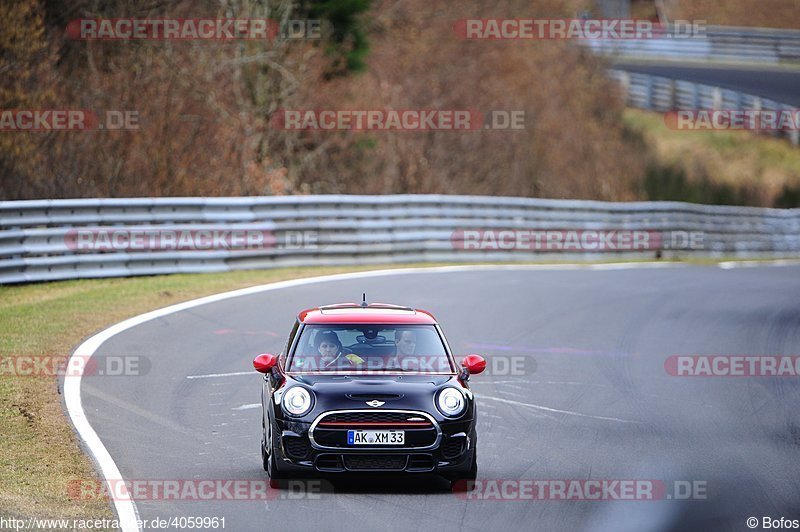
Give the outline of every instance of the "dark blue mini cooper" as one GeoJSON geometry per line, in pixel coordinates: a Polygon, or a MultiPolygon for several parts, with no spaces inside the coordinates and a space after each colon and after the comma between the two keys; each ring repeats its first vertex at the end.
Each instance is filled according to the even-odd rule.
{"type": "Polygon", "coordinates": [[[261,354],[253,361],[254,369],[265,374],[262,390],[262,460],[272,482],[305,474],[397,472],[406,474],[431,473],[443,476],[452,482],[475,479],[477,474],[475,401],[468,384],[469,376],[484,371],[486,361],[478,355],[467,355],[460,365],[456,363],[440,327],[432,315],[424,311],[392,305],[362,303],[324,306],[300,312],[289,336],[284,352],[279,355],[261,354]]]}

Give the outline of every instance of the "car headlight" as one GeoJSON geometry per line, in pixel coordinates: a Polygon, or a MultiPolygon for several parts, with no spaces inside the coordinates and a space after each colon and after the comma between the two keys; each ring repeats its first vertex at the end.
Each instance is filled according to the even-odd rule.
{"type": "Polygon", "coordinates": [[[304,388],[300,386],[295,386],[284,392],[281,402],[284,409],[288,414],[295,416],[302,416],[309,412],[312,406],[312,398],[310,393],[304,388]]]}
{"type": "Polygon", "coordinates": [[[464,396],[457,388],[449,387],[442,390],[439,394],[437,400],[437,406],[442,413],[446,416],[452,417],[460,415],[464,410],[466,406],[466,401],[464,396]]]}

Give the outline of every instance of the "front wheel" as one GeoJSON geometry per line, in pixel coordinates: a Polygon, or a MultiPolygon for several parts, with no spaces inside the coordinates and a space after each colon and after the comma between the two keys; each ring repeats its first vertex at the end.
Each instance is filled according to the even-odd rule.
{"type": "Polygon", "coordinates": [[[270,426],[269,435],[266,426],[263,431],[261,448],[262,460],[262,467],[267,473],[270,480],[270,487],[275,489],[279,488],[279,480],[288,478],[286,474],[278,470],[275,455],[271,428],[270,426]]]}
{"type": "Polygon", "coordinates": [[[477,449],[474,447],[472,455],[472,460],[470,468],[466,473],[450,480],[451,490],[454,492],[464,492],[471,491],[475,486],[475,481],[477,478],[477,472],[478,468],[477,463],[477,449]]]}

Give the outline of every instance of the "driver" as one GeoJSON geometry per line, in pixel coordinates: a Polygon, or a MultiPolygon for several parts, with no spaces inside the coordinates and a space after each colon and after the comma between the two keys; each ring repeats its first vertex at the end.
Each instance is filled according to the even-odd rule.
{"type": "Polygon", "coordinates": [[[395,355],[387,361],[387,367],[394,369],[398,368],[406,370],[418,370],[419,366],[418,361],[415,356],[416,352],[417,336],[416,330],[408,329],[397,329],[395,332],[395,355]]]}
{"type": "Polygon", "coordinates": [[[342,349],[342,344],[335,331],[325,331],[318,334],[315,340],[317,349],[320,356],[320,369],[350,369],[364,363],[363,359],[357,355],[353,354],[343,354],[342,349]]]}

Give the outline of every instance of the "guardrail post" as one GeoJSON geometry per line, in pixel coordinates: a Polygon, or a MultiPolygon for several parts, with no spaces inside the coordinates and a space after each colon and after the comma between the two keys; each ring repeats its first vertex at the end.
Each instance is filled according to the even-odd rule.
{"type": "Polygon", "coordinates": [[[697,111],[700,107],[700,86],[696,83],[691,83],[692,91],[692,109],[697,111]]]}
{"type": "Polygon", "coordinates": [[[625,100],[625,104],[628,105],[631,100],[631,92],[630,94],[631,86],[631,78],[630,74],[626,71],[620,71],[620,75],[619,79],[623,90],[625,100]]]}
{"type": "MultiPolygon", "coordinates": [[[[785,131],[785,134],[794,146],[800,145],[800,129],[795,128],[793,129],[789,129],[785,131]]],[[[779,106],[779,111],[782,111],[788,114],[797,110],[789,106],[779,106]]]]}
{"type": "Polygon", "coordinates": [[[673,79],[671,79],[668,84],[668,102],[669,110],[674,110],[678,108],[677,103],[677,91],[676,87],[677,81],[673,79]]]}
{"type": "Polygon", "coordinates": [[[654,84],[654,78],[651,76],[646,76],[645,85],[645,108],[648,110],[653,110],[654,84]]]}
{"type": "Polygon", "coordinates": [[[722,89],[719,87],[714,87],[712,94],[712,109],[718,110],[722,108],[723,100],[722,93],[722,89]]]}

